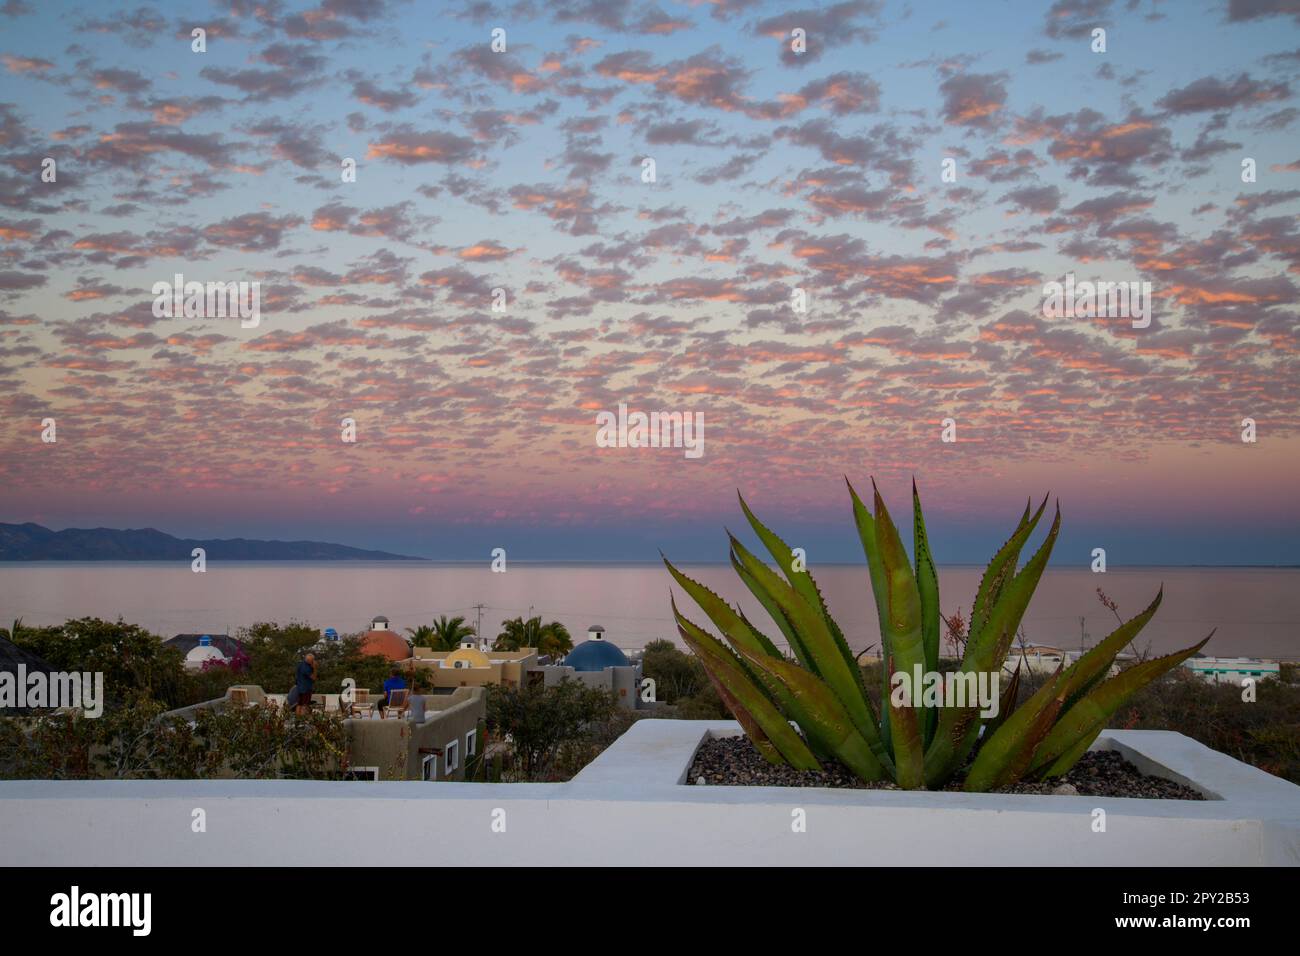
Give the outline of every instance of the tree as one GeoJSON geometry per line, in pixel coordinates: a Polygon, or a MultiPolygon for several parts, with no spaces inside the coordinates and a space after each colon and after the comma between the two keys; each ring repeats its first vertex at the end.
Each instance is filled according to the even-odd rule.
{"type": "Polygon", "coordinates": [[[111,622],[96,618],[83,618],[44,628],[26,627],[17,622],[13,642],[38,655],[58,671],[103,673],[108,706],[114,706],[133,694],[140,693],[173,708],[185,704],[186,680],[183,655],[176,648],[164,645],[161,639],[139,626],[121,621],[111,622]]]}
{"type": "Polygon", "coordinates": [[[617,699],[612,692],[588,686],[578,681],[566,679],[554,686],[512,687],[493,685],[488,687],[487,722],[494,735],[508,736],[517,767],[528,781],[550,779],[562,748],[581,739],[589,726],[609,721],[617,709],[617,699]]]}
{"type": "Polygon", "coordinates": [[[694,697],[709,685],[707,675],[699,661],[692,655],[687,655],[671,642],[666,640],[655,640],[645,646],[642,657],[642,676],[655,680],[656,700],[671,704],[677,703],[680,699],[694,697]]]}
{"type": "Polygon", "coordinates": [[[412,640],[415,646],[429,647],[437,651],[454,651],[462,642],[475,636],[474,629],[468,625],[463,617],[459,616],[449,618],[445,615],[440,615],[431,625],[422,625],[415,629],[408,628],[407,632],[412,635],[412,640]]]}
{"type": "Polygon", "coordinates": [[[548,655],[555,658],[565,655],[573,649],[573,641],[567,629],[563,624],[553,621],[543,625],[540,616],[534,616],[525,621],[519,617],[502,622],[502,631],[498,636],[493,646],[494,651],[516,651],[525,647],[536,647],[540,655],[548,655]]]}
{"type": "Polygon", "coordinates": [[[235,777],[242,779],[294,778],[335,780],[347,766],[347,729],[339,712],[296,715],[286,708],[252,705],[199,709],[191,720],[164,714],[160,703],[138,696],[127,705],[96,719],[65,711],[28,719],[0,718],[0,779],[192,779],[235,777]]]}

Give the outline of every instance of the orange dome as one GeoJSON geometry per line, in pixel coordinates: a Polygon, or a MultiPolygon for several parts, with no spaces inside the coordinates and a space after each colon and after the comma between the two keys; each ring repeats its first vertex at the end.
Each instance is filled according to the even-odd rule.
{"type": "Polygon", "coordinates": [[[393,630],[370,630],[362,637],[362,653],[369,655],[381,655],[392,661],[398,661],[405,660],[411,657],[411,652],[405,640],[393,630]]]}

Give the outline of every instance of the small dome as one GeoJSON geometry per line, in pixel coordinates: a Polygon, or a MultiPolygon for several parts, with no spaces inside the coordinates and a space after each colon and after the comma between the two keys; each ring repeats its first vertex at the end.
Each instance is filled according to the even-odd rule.
{"type": "Polygon", "coordinates": [[[563,664],[581,672],[599,672],[609,667],[622,666],[629,666],[629,661],[623,651],[613,644],[602,640],[588,640],[579,645],[564,658],[563,664]]]}
{"type": "Polygon", "coordinates": [[[381,655],[392,661],[398,661],[405,660],[411,657],[411,652],[405,640],[393,630],[371,630],[362,637],[361,652],[366,655],[381,655]]]}
{"type": "Polygon", "coordinates": [[[203,665],[209,661],[225,661],[226,657],[217,647],[209,645],[198,645],[187,652],[185,659],[185,666],[189,669],[201,669],[203,665]]]}

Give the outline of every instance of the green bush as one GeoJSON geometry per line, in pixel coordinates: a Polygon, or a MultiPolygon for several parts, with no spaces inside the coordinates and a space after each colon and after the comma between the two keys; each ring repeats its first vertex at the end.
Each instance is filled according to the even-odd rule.
{"type": "Polygon", "coordinates": [[[589,687],[577,681],[567,679],[554,686],[511,687],[494,685],[488,686],[487,707],[487,725],[492,737],[508,742],[510,754],[509,776],[515,779],[538,781],[562,779],[561,756],[564,749],[581,743],[585,738],[593,740],[606,732],[618,709],[617,699],[612,692],[589,687]]]}

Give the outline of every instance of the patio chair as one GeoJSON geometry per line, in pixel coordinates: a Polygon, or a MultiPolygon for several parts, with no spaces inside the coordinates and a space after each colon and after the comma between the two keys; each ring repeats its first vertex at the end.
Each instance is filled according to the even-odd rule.
{"type": "Polygon", "coordinates": [[[399,718],[404,717],[410,707],[410,689],[394,689],[389,694],[389,702],[381,709],[381,718],[386,718],[390,715],[394,715],[399,718]]]}

